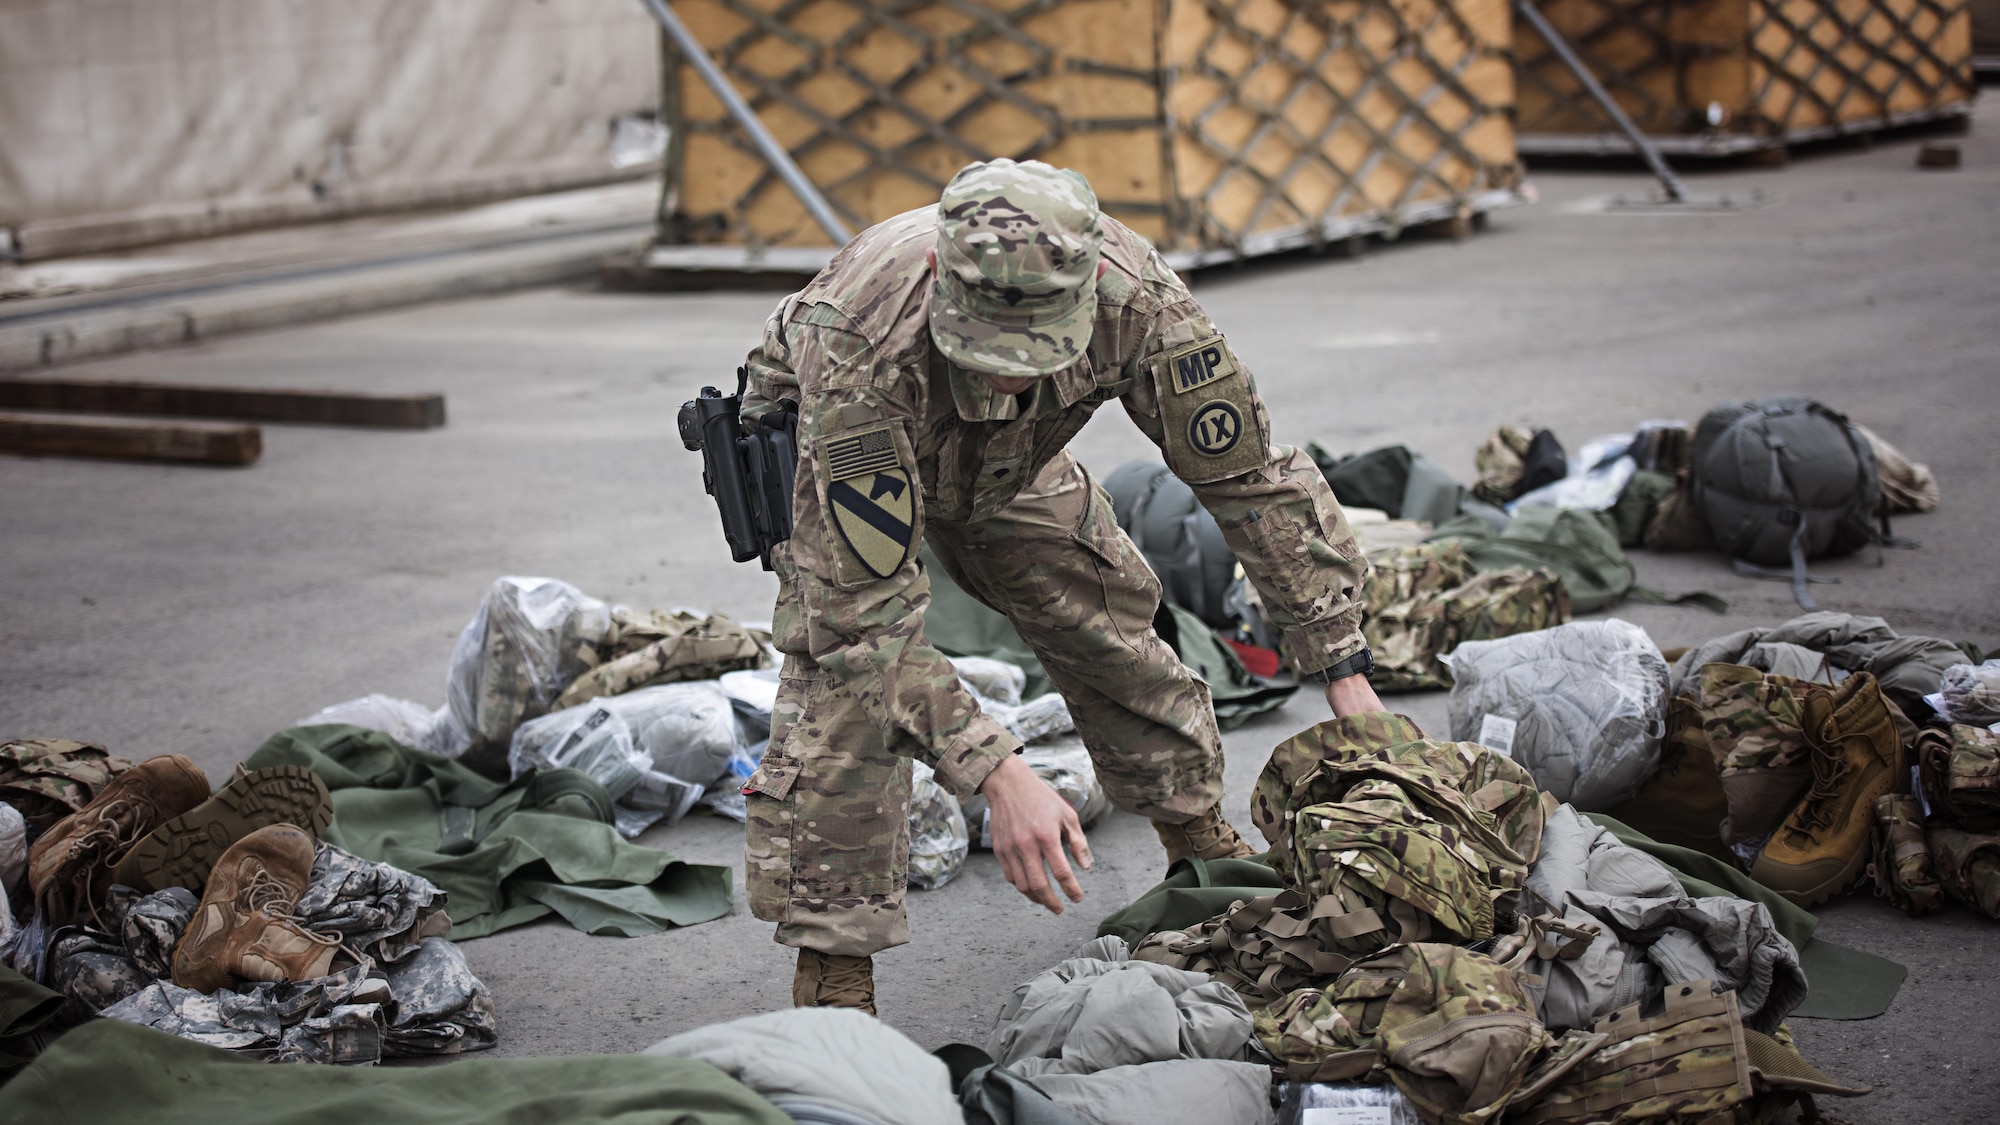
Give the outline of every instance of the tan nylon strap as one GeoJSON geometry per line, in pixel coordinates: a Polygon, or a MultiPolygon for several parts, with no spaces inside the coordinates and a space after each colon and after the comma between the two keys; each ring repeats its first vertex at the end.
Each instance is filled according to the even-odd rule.
{"type": "Polygon", "coordinates": [[[1301,1082],[1327,1082],[1350,1081],[1360,1078],[1373,1068],[1380,1056],[1375,1050],[1363,1048],[1336,1052],[1314,1061],[1289,1063],[1286,1068],[1288,1079],[1301,1082]]]}

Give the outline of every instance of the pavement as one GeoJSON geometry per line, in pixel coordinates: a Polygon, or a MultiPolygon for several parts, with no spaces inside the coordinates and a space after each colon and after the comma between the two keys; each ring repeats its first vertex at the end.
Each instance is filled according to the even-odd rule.
{"type": "MultiPolygon", "coordinates": [[[[273,732],[326,705],[376,690],[439,705],[453,640],[496,575],[552,575],[613,601],[698,607],[767,620],[776,584],[754,567],[730,564],[693,456],[673,436],[674,409],[701,384],[728,381],[773,303],[769,294],[636,295],[553,287],[241,335],[71,365],[79,377],[446,394],[450,425],[423,433],[266,426],[264,459],[246,470],[0,458],[0,732],[93,739],[131,757],[183,752],[218,779],[273,732]]],[[[1991,327],[2000,288],[2000,130],[1976,117],[1960,171],[1917,171],[1914,138],[1804,155],[1782,171],[1720,170],[1694,176],[1699,191],[1762,199],[1752,210],[1678,213],[1607,210],[1604,200],[1645,192],[1636,173],[1567,170],[1536,175],[1542,203],[1499,213],[1471,240],[1388,245],[1354,262],[1296,256],[1197,276],[1194,290],[1260,380],[1282,440],[1344,451],[1405,442],[1469,481],[1478,442],[1502,421],[1550,426],[1570,448],[1648,418],[1695,419],[1718,400],[1802,390],[1846,411],[1937,472],[1943,508],[1895,524],[1923,548],[1821,563],[1841,584],[1815,588],[1826,608],[1881,615],[1897,628],[2000,646],[2000,511],[1991,500],[2000,481],[2000,344],[1991,327]]],[[[741,828],[699,814],[642,842],[736,870],[738,908],[717,922],[638,939],[591,938],[547,922],[467,943],[465,953],[500,1005],[502,1056],[631,1051],[678,1030],[787,1004],[791,959],[741,905],[741,828]]],[[[1863,893],[1823,908],[1822,935],[1907,964],[1910,976],[1888,1014],[1870,1021],[1794,1021],[1805,1055],[1838,1078],[1875,1085],[1871,1097],[1821,1105],[1847,1123],[1991,1122],[2000,1103],[2000,986],[1992,969],[2000,924],[1958,908],[1912,920],[1863,893]]],[[[882,1016],[926,1045],[981,1040],[1010,989],[1091,937],[1097,921],[1153,884],[1163,871],[1158,845],[1142,820],[1116,813],[1095,830],[1086,899],[1055,918],[1026,906],[980,853],[948,887],[910,896],[912,942],[879,958],[882,1016]]],[[[1717,556],[1635,554],[1640,581],[1668,593],[1704,589],[1729,599],[1730,613],[1629,604],[1616,609],[1667,648],[1795,615],[1787,585],[1736,577],[1717,556]]],[[[1227,736],[1227,814],[1247,825],[1247,792],[1271,745],[1327,715],[1322,701],[1306,694],[1227,736]]],[[[1071,446],[1095,473],[1155,452],[1114,408],[1091,422],[1071,446]]],[[[1446,732],[1444,693],[1390,699],[1432,733],[1446,732]]]]}

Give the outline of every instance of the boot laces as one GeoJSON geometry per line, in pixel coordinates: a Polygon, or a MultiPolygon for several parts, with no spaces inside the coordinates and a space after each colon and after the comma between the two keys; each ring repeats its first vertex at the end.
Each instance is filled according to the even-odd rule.
{"type": "Polygon", "coordinates": [[[69,842],[66,858],[72,861],[87,856],[92,848],[101,848],[100,857],[104,867],[115,866],[126,850],[138,842],[144,828],[158,817],[158,806],[149,797],[121,798],[112,800],[96,811],[96,822],[69,842]]]}
{"type": "Polygon", "coordinates": [[[816,956],[817,972],[814,976],[814,1001],[821,1006],[859,1006],[865,1002],[872,1003],[873,993],[872,959],[867,957],[853,957],[821,954],[816,956]]]}
{"type": "Polygon", "coordinates": [[[252,876],[249,882],[239,893],[238,901],[247,914],[261,912],[275,919],[295,920],[296,897],[290,887],[260,866],[252,876]]]}
{"type": "Polygon", "coordinates": [[[1816,746],[1811,757],[1813,783],[1801,804],[1798,826],[1799,830],[1810,837],[1829,825],[1833,813],[1833,803],[1840,790],[1840,783],[1848,769],[1848,764],[1837,743],[1832,747],[1816,746]]]}

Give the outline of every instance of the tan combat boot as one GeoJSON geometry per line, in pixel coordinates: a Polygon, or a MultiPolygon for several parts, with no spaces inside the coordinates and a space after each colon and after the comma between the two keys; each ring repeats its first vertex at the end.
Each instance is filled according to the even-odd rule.
{"type": "Polygon", "coordinates": [[[794,1007],[835,1007],[856,1009],[876,1016],[872,957],[825,954],[816,950],[799,948],[793,991],[794,1007]]]}
{"type": "Polygon", "coordinates": [[[180,812],[139,839],[117,863],[114,881],[148,893],[174,885],[199,892],[208,883],[211,869],[228,848],[264,826],[281,823],[296,825],[315,837],[332,821],[331,799],[325,785],[313,771],[301,766],[278,766],[248,772],[239,766],[236,775],[209,799],[180,812]]]}
{"type": "Polygon", "coordinates": [[[1809,791],[1766,841],[1751,869],[1751,876],[1802,907],[1811,907],[1835,895],[1852,883],[1868,859],[1875,800],[1893,789],[1905,769],[1903,752],[1894,723],[1873,675],[1857,672],[1832,693],[1815,693],[1805,698],[1802,724],[1811,752],[1812,783],[1809,791]]]}
{"type": "Polygon", "coordinates": [[[1151,822],[1168,855],[1169,866],[1184,858],[1194,856],[1203,859],[1243,858],[1257,854],[1222,816],[1218,804],[1183,824],[1172,825],[1157,821],[1151,822]]]}
{"type": "Polygon", "coordinates": [[[36,840],[29,853],[28,874],[31,889],[40,904],[45,921],[52,928],[94,917],[114,879],[113,868],[135,843],[159,825],[201,804],[209,795],[209,780],[191,760],[178,755],[164,755],[144,761],[112,779],[86,807],[55,823],[36,840]]]}
{"type": "Polygon", "coordinates": [[[327,975],[340,939],[319,936],[298,925],[290,916],[309,881],[316,846],[311,835],[291,824],[276,824],[253,831],[224,851],[215,865],[202,900],[173,955],[172,979],[178,986],[212,994],[239,979],[258,981],[302,980],[327,975]]]}

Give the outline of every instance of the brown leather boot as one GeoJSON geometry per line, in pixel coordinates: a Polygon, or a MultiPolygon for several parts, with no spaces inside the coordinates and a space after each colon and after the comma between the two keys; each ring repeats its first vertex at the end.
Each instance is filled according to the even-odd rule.
{"type": "Polygon", "coordinates": [[[1873,675],[1856,672],[1834,692],[1806,696],[1801,724],[1811,752],[1812,783],[1809,791],[1767,840],[1752,867],[1751,876],[1800,906],[1811,907],[1839,893],[1854,881],[1868,859],[1875,799],[1893,790],[1906,765],[1898,733],[1873,675]]]}
{"type": "Polygon", "coordinates": [[[1202,859],[1243,858],[1257,854],[1222,816],[1218,804],[1183,824],[1172,825],[1157,821],[1151,822],[1168,855],[1169,866],[1184,858],[1195,856],[1202,859]]]}
{"type": "Polygon", "coordinates": [[[316,837],[332,820],[330,794],[316,774],[303,766],[278,766],[249,772],[239,766],[236,775],[209,799],[158,826],[136,842],[117,864],[114,881],[148,893],[174,885],[198,891],[208,883],[211,869],[225,850],[267,824],[293,824],[316,837]]]}
{"type": "Polygon", "coordinates": [[[277,824],[255,830],[223,852],[208,882],[204,896],[174,953],[172,977],[176,985],[208,994],[241,979],[260,981],[303,980],[327,974],[340,939],[322,937],[302,928],[289,916],[309,882],[315,850],[314,837],[293,825],[277,824]]]}
{"type": "Polygon", "coordinates": [[[816,950],[801,948],[798,953],[793,992],[794,1007],[831,1007],[852,1008],[876,1016],[872,957],[825,954],[816,950]]]}
{"type": "Polygon", "coordinates": [[[38,838],[30,850],[28,868],[30,886],[51,929],[95,916],[114,880],[113,868],[135,843],[163,823],[201,804],[209,795],[209,780],[191,760],[179,755],[163,755],[142,762],[109,781],[86,807],[55,823],[38,838]]]}

